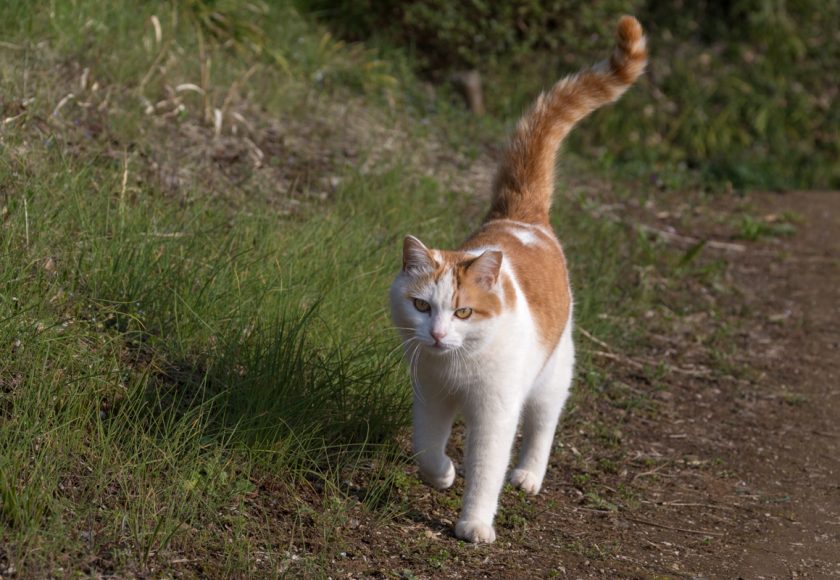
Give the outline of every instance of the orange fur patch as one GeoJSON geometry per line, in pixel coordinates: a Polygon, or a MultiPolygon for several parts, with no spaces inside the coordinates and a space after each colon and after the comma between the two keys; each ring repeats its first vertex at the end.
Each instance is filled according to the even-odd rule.
{"type": "Polygon", "coordinates": [[[503,253],[505,259],[512,269],[535,320],[542,342],[550,349],[558,343],[569,318],[571,301],[570,288],[565,258],[559,243],[554,236],[541,229],[533,228],[537,242],[533,244],[526,244],[513,234],[512,230],[517,227],[506,221],[488,221],[459,248],[466,251],[489,246],[498,247],[503,253]]]}

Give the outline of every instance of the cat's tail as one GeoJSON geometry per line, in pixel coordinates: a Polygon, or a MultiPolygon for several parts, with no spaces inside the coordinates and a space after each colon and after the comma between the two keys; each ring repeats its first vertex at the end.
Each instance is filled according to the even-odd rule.
{"type": "Polygon", "coordinates": [[[560,144],[576,123],[600,107],[616,100],[630,87],[643,72],[647,63],[646,40],[640,23],[632,16],[623,16],[619,21],[616,35],[617,43],[611,58],[588,69],[562,79],[539,97],[531,109],[519,122],[495,178],[491,209],[487,219],[510,219],[532,223],[547,223],[554,187],[555,156],[560,144]]]}

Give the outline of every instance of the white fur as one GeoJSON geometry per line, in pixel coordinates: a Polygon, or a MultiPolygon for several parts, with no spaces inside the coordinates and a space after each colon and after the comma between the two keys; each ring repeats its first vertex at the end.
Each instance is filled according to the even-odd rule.
{"type": "MultiPolygon", "coordinates": [[[[510,475],[510,482],[531,494],[538,494],[545,474],[557,423],[570,391],[574,362],[570,319],[557,346],[550,352],[541,344],[535,323],[524,296],[510,268],[503,262],[500,278],[509,277],[516,292],[516,308],[485,320],[459,319],[453,316],[451,305],[454,288],[452,277],[445,276],[436,284],[431,284],[417,296],[406,296],[412,274],[403,271],[393,283],[390,294],[392,317],[405,341],[405,351],[415,392],[413,412],[414,424],[413,443],[422,479],[438,489],[453,485],[455,469],[445,450],[454,419],[459,412],[463,414],[467,429],[464,502],[455,530],[457,537],[473,542],[492,542],[496,538],[492,527],[520,416],[523,423],[523,442],[517,466],[510,475]],[[421,298],[432,306],[431,313],[421,313],[414,307],[413,298],[421,298]],[[447,332],[439,347],[431,336],[432,329],[447,332]]],[[[484,248],[473,251],[480,256],[484,248]]],[[[500,282],[495,291],[502,293],[500,282]]]]}
{"type": "Polygon", "coordinates": [[[500,223],[510,227],[510,233],[516,237],[521,242],[526,245],[534,245],[543,242],[548,242],[557,246],[561,246],[551,229],[546,226],[513,220],[507,219],[498,219],[486,223],[489,224],[500,223]]]}
{"type": "Polygon", "coordinates": [[[520,242],[527,246],[534,245],[538,244],[540,241],[536,234],[530,231],[521,229],[513,229],[511,232],[520,242]]]}

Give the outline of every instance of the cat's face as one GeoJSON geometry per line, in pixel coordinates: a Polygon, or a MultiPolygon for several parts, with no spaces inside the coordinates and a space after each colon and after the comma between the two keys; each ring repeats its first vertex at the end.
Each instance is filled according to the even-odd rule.
{"type": "Polygon", "coordinates": [[[494,332],[503,306],[498,283],[503,255],[497,251],[488,251],[478,256],[463,253],[431,250],[414,237],[409,236],[405,239],[403,251],[403,268],[391,288],[391,310],[394,323],[406,340],[410,339],[429,351],[442,354],[464,348],[469,349],[479,348],[494,332]]]}

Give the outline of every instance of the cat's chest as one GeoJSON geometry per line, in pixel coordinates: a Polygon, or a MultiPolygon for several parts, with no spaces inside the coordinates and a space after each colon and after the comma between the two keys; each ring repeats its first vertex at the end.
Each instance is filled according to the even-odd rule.
{"type": "Polygon", "coordinates": [[[464,354],[440,355],[428,354],[419,358],[417,366],[417,378],[423,387],[444,390],[450,392],[461,392],[481,390],[492,384],[510,384],[529,380],[531,375],[536,373],[544,360],[544,354],[535,344],[509,344],[504,348],[490,348],[476,355],[471,356],[464,354]]]}
{"type": "Polygon", "coordinates": [[[482,365],[483,357],[468,358],[463,355],[438,355],[430,354],[419,358],[417,368],[417,377],[421,385],[427,388],[441,389],[452,392],[467,389],[471,389],[487,381],[488,367],[482,365]]]}

